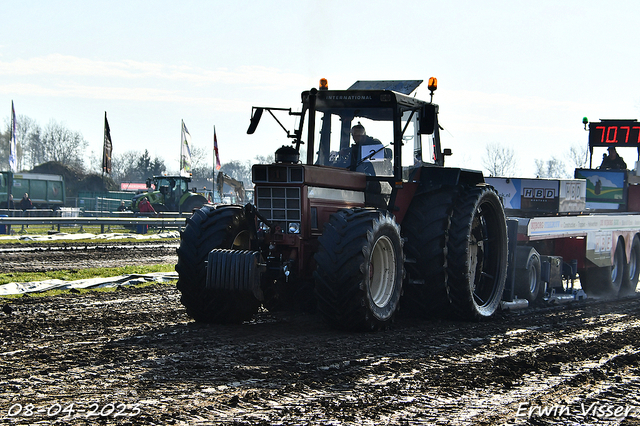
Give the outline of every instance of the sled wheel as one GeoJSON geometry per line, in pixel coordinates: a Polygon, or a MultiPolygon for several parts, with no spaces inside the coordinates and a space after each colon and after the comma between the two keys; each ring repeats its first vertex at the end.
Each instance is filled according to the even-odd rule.
{"type": "Polygon", "coordinates": [[[624,276],[626,264],[623,239],[618,239],[611,266],[590,268],[583,270],[580,274],[580,282],[583,289],[588,295],[607,297],[617,297],[620,293],[624,276]]]}
{"type": "Polygon", "coordinates": [[[635,235],[631,246],[629,262],[626,265],[621,288],[621,295],[625,295],[634,294],[636,289],[640,273],[640,236],[635,235]]]}
{"type": "Polygon", "coordinates": [[[542,296],[544,292],[543,286],[544,284],[541,280],[541,263],[540,256],[534,248],[527,246],[518,246],[516,254],[516,264],[515,287],[516,294],[519,298],[528,300],[531,305],[536,304],[542,296]]]}

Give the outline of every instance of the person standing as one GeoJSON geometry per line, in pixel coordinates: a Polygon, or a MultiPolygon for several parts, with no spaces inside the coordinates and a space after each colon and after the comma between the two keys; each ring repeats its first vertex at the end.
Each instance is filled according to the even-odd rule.
{"type": "Polygon", "coordinates": [[[149,202],[147,197],[142,197],[144,198],[140,201],[139,208],[140,212],[143,213],[151,213],[155,214],[156,212],[152,205],[149,202]]]}
{"type": "Polygon", "coordinates": [[[11,210],[15,209],[15,205],[14,201],[13,196],[12,194],[9,194],[7,204],[7,209],[11,210]]]}
{"type": "MultiPolygon", "coordinates": [[[[143,197],[139,204],[139,210],[142,215],[147,216],[153,214],[157,214],[155,210],[149,201],[147,197],[143,197]]],[[[140,234],[146,234],[148,231],[148,224],[137,224],[137,232],[140,234]]]]}
{"type": "Polygon", "coordinates": [[[28,195],[28,193],[24,193],[23,197],[22,198],[19,203],[19,207],[24,211],[33,208],[33,204],[28,195]]]}

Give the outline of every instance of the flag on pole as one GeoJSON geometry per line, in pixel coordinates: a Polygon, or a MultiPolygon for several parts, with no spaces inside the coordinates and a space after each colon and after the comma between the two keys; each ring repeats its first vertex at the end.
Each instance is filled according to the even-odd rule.
{"type": "Polygon", "coordinates": [[[216,164],[215,166],[216,170],[220,170],[221,166],[218,149],[216,132],[215,129],[215,125],[214,128],[214,151],[216,164]]]}
{"type": "Polygon", "coordinates": [[[9,162],[10,170],[14,173],[18,171],[17,162],[17,151],[16,122],[16,118],[14,105],[12,100],[11,125],[11,134],[9,156],[9,162]]]}
{"type": "Polygon", "coordinates": [[[110,128],[107,119],[107,114],[105,110],[104,136],[103,159],[102,168],[104,172],[110,174],[112,169],[111,165],[112,151],[112,143],[110,133],[110,128]]]}
{"type": "Polygon", "coordinates": [[[182,121],[181,144],[180,169],[180,174],[186,176],[191,176],[191,153],[190,151],[191,137],[183,121],[182,121]]]}

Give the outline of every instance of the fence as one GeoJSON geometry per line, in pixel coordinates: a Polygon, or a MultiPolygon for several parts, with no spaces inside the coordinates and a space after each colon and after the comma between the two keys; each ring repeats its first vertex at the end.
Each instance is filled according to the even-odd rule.
{"type": "Polygon", "coordinates": [[[140,233],[146,233],[147,226],[153,226],[163,229],[176,229],[181,230],[185,225],[185,218],[190,215],[175,213],[162,213],[152,216],[143,216],[129,212],[114,212],[104,211],[84,212],[82,218],[78,215],[82,212],[77,209],[69,209],[56,211],[43,209],[21,210],[14,210],[0,209],[0,233],[11,233],[11,226],[19,225],[23,227],[31,225],[48,225],[60,231],[61,227],[82,226],[99,226],[103,234],[106,226],[121,226],[135,229],[140,233]],[[63,216],[64,213],[76,214],[79,216],[63,216]],[[54,218],[53,213],[61,215],[54,218]],[[93,213],[96,217],[90,217],[93,213]]]}
{"type": "Polygon", "coordinates": [[[123,200],[126,207],[130,207],[132,198],[135,194],[135,192],[118,191],[100,192],[96,192],[80,191],[78,195],[77,199],[67,197],[67,205],[72,205],[87,210],[94,210],[115,211],[123,200]]]}

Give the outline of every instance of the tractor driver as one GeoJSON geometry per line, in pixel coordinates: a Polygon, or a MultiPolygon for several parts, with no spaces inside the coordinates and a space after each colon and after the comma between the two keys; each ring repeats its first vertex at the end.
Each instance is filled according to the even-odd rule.
{"type": "Polygon", "coordinates": [[[375,156],[377,157],[384,147],[381,141],[366,134],[366,130],[362,124],[359,122],[351,128],[351,133],[354,143],[351,147],[340,150],[338,163],[343,163],[338,167],[347,167],[351,170],[363,171],[368,174],[376,174],[365,166],[365,170],[360,170],[364,159],[370,159],[375,156]]]}
{"type": "Polygon", "coordinates": [[[165,200],[165,204],[171,208],[173,210],[178,210],[178,204],[175,199],[176,197],[176,180],[170,177],[169,182],[169,192],[167,197],[165,200]]]}

